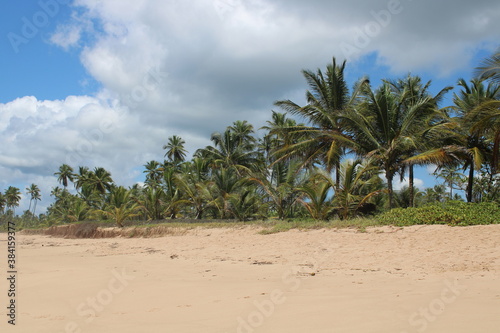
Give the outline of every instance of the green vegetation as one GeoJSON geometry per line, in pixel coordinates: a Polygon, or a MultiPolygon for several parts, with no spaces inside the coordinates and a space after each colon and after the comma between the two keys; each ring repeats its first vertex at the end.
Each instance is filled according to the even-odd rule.
{"type": "Polygon", "coordinates": [[[396,208],[377,216],[377,220],[382,224],[401,226],[406,226],[420,224],[444,224],[456,226],[495,224],[500,223],[500,208],[498,204],[490,202],[474,203],[469,203],[457,201],[448,201],[443,203],[429,204],[421,207],[401,208],[396,208]]]}
{"type": "MultiPolygon", "coordinates": [[[[414,75],[384,80],[376,87],[366,77],[354,83],[351,90],[345,79],[346,62],[338,64],[335,59],[322,70],[302,70],[307,85],[305,106],[289,100],[276,101],[275,105],[285,112],[273,111],[265,126],[257,130],[247,120],[237,121],[211,136],[211,144],[194,152],[188,161],[184,140],[175,134],[166,139],[164,161],[147,161],[144,166],[145,183],[127,188],[115,183],[110,172],[101,167],[71,166],[64,164],[53,174],[61,185],[52,189],[53,202],[43,214],[36,215],[36,203],[42,198],[38,186],[33,184],[26,189],[30,208],[20,216],[14,212],[21,199],[21,190],[10,185],[0,196],[0,222],[15,220],[20,228],[38,228],[65,224],[78,225],[83,221],[94,223],[89,232],[98,224],[125,226],[158,223],[173,226],[172,222],[188,219],[202,222],[219,221],[255,224],[264,228],[262,234],[292,229],[353,227],[362,232],[366,227],[387,224],[399,225],[444,223],[454,225],[497,223],[500,192],[499,160],[500,156],[500,92],[498,64],[499,55],[495,54],[476,69],[478,77],[468,82],[460,78],[451,106],[442,107],[443,98],[453,87],[444,87],[431,94],[431,84],[414,75]],[[422,192],[414,187],[414,165],[436,165],[435,176],[444,182],[422,192]],[[393,185],[395,177],[408,180],[408,186],[396,191],[393,185]],[[457,190],[465,191],[467,203],[458,202],[457,190]]],[[[198,225],[190,222],[183,227],[198,225]]]]}

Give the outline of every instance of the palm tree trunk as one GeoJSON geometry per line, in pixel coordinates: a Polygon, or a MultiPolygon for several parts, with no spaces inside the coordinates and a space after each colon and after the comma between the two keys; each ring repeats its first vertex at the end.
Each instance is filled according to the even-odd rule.
{"type": "Polygon", "coordinates": [[[392,209],[393,207],[393,173],[389,171],[386,171],[386,175],[388,187],[389,203],[389,208],[392,209]]]}
{"type": "Polygon", "coordinates": [[[472,202],[473,187],[474,173],[474,162],[472,158],[471,162],[468,179],[467,192],[467,202],[472,202]]]}
{"type": "Polygon", "coordinates": [[[495,135],[493,148],[492,165],[491,167],[492,171],[492,175],[495,175],[497,172],[498,165],[499,161],[500,149],[500,131],[497,131],[496,135],[495,135]]]}
{"type": "Polygon", "coordinates": [[[409,207],[414,207],[414,167],[415,166],[411,165],[409,167],[409,192],[410,196],[409,201],[409,207]]]}
{"type": "Polygon", "coordinates": [[[340,175],[340,161],[338,164],[337,162],[335,166],[336,170],[336,188],[338,189],[340,186],[340,180],[341,182],[340,175]]]}

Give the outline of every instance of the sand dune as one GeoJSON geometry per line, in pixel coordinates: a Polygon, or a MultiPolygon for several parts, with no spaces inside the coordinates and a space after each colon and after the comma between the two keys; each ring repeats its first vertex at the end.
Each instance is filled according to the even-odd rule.
{"type": "MultiPolygon", "coordinates": [[[[292,231],[269,235],[260,235],[255,227],[236,229],[194,229],[181,236],[148,238],[67,239],[18,234],[18,290],[16,327],[8,325],[6,315],[0,324],[1,331],[46,333],[69,332],[204,332],[208,333],[295,332],[378,332],[382,333],[445,332],[500,332],[500,225],[457,228],[442,226],[387,227],[368,229],[365,234],[354,230],[334,230],[292,231]]],[[[5,233],[0,243],[6,252],[5,233]]],[[[8,286],[4,284],[2,293],[6,294],[8,286]]]]}

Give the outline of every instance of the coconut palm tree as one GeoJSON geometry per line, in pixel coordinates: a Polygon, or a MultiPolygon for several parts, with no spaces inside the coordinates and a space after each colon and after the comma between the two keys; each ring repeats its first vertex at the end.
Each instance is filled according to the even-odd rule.
{"type": "Polygon", "coordinates": [[[264,154],[268,163],[271,163],[275,161],[273,154],[281,147],[290,146],[293,142],[293,138],[297,139],[298,135],[292,135],[290,131],[298,126],[303,127],[305,124],[297,124],[295,120],[287,117],[287,113],[281,113],[272,111],[272,120],[266,121],[267,125],[261,127],[260,129],[266,130],[267,134],[263,138],[260,145],[260,149],[264,154]]]}
{"type": "Polygon", "coordinates": [[[35,201],[34,207],[33,210],[33,216],[35,216],[36,204],[37,200],[41,200],[40,191],[40,190],[36,184],[31,184],[30,187],[26,188],[27,194],[30,195],[30,200],[28,212],[29,210],[31,213],[31,206],[33,201],[35,201]]]}
{"type": "MultiPolygon", "coordinates": [[[[343,162],[340,169],[341,177],[341,181],[339,187],[335,188],[335,195],[333,199],[333,203],[338,216],[342,219],[346,219],[357,214],[361,207],[374,197],[386,191],[382,186],[379,176],[380,169],[373,163],[368,160],[362,161],[361,158],[353,161],[349,160],[343,162]]],[[[331,181],[326,173],[321,173],[324,180],[331,181]]]]}
{"type": "Polygon", "coordinates": [[[119,227],[123,227],[123,222],[131,218],[140,215],[136,212],[138,212],[139,208],[138,204],[131,199],[131,191],[126,189],[122,186],[117,187],[113,188],[110,194],[110,199],[104,210],[96,210],[96,212],[105,214],[108,217],[114,220],[119,227]]]}
{"type": "Polygon", "coordinates": [[[185,141],[180,137],[176,135],[172,135],[174,136],[168,138],[168,143],[162,147],[166,150],[165,157],[167,157],[169,162],[170,162],[177,166],[184,161],[186,156],[187,152],[184,147],[185,141]]]}
{"type": "MultiPolygon", "coordinates": [[[[500,92],[500,85],[490,82],[486,85],[483,80],[476,79],[472,79],[469,85],[464,79],[460,79],[458,84],[462,89],[459,93],[455,93],[453,100],[454,104],[453,109],[457,114],[455,120],[458,125],[458,134],[461,144],[452,148],[456,150],[460,150],[465,161],[464,168],[469,167],[468,181],[466,193],[468,203],[472,201],[473,195],[474,171],[481,169],[482,165],[488,154],[488,143],[485,137],[481,135],[489,124],[489,120],[493,122],[494,134],[498,131],[498,123],[495,125],[495,120],[494,111],[490,114],[480,111],[483,107],[489,103],[496,103],[500,92]]],[[[493,152],[493,160],[492,165],[496,173],[496,166],[495,159],[498,163],[498,153],[493,152]]],[[[498,142],[496,147],[498,149],[498,142]]]]}
{"type": "Polygon", "coordinates": [[[54,175],[58,176],[58,182],[64,186],[66,189],[68,185],[68,181],[73,181],[74,179],[73,168],[66,164],[62,164],[60,167],[58,172],[54,173],[54,175]]]}
{"type": "Polygon", "coordinates": [[[448,165],[438,168],[434,173],[435,177],[442,178],[449,188],[449,197],[451,201],[453,198],[453,189],[460,189],[464,179],[464,175],[458,171],[459,167],[457,165],[453,166],[448,165]]]}
{"type": "MultiPolygon", "coordinates": [[[[482,103],[475,108],[467,115],[466,120],[472,124],[473,124],[470,129],[472,133],[480,137],[486,137],[492,144],[492,153],[490,162],[491,174],[493,176],[498,173],[500,153],[500,89],[498,94],[493,101],[493,98],[482,103]]],[[[495,91],[498,89],[494,88],[492,89],[495,91]]]]}
{"type": "Polygon", "coordinates": [[[293,217],[293,209],[301,195],[299,188],[304,186],[307,180],[307,172],[301,168],[301,161],[295,159],[288,161],[283,161],[273,164],[271,168],[266,172],[254,174],[250,180],[258,184],[267,195],[272,204],[271,206],[276,213],[278,218],[282,220],[293,217]]]}
{"type": "Polygon", "coordinates": [[[195,156],[209,161],[212,167],[217,168],[235,168],[240,175],[244,173],[248,174],[251,170],[255,171],[261,169],[262,161],[258,152],[247,142],[242,142],[240,136],[235,134],[229,127],[224,133],[212,133],[211,140],[214,144],[214,146],[207,146],[206,148],[200,149],[195,153],[195,156]]]}
{"type": "Polygon", "coordinates": [[[227,127],[233,134],[235,138],[239,145],[247,145],[246,149],[253,149],[253,145],[256,143],[256,139],[252,135],[254,132],[253,126],[245,120],[243,121],[235,121],[232,126],[227,127]]]}
{"type": "Polygon", "coordinates": [[[358,156],[370,158],[377,162],[385,173],[388,188],[389,208],[393,208],[393,178],[399,172],[408,153],[417,149],[419,145],[416,139],[416,134],[426,122],[427,114],[422,112],[422,108],[432,103],[432,98],[427,96],[421,97],[405,107],[400,95],[394,93],[393,88],[389,83],[383,82],[381,86],[374,91],[369,84],[363,86],[362,93],[363,101],[356,108],[346,109],[341,116],[345,125],[345,131],[349,134],[350,138],[347,144],[355,151],[358,156]]]}
{"type": "Polygon", "coordinates": [[[496,83],[496,84],[500,84],[500,47],[495,53],[483,60],[480,64],[475,70],[475,74],[477,78],[490,80],[496,83]]]}
{"type": "MultiPolygon", "coordinates": [[[[356,102],[357,95],[359,87],[365,84],[365,79],[355,86],[354,92],[350,96],[348,87],[344,77],[345,61],[339,65],[333,57],[332,63],[328,65],[325,74],[319,69],[315,72],[303,69],[302,73],[310,89],[306,91],[307,105],[301,106],[290,100],[275,101],[275,105],[292,114],[301,116],[308,121],[309,126],[298,126],[290,131],[303,137],[299,142],[282,146],[284,147],[276,152],[283,159],[292,156],[305,156],[304,165],[312,165],[316,163],[322,163],[326,170],[331,171],[334,167],[338,173],[341,159],[345,152],[345,144],[342,139],[343,129],[342,118],[339,117],[340,113],[353,107],[356,102]]],[[[340,182],[340,174],[335,181],[340,182]]]]}
{"type": "MultiPolygon", "coordinates": [[[[418,113],[418,117],[416,117],[412,123],[414,136],[413,140],[415,144],[407,152],[409,158],[429,149],[436,141],[429,138],[436,127],[443,122],[446,117],[443,111],[439,110],[438,105],[442,100],[447,92],[454,88],[450,86],[442,89],[434,96],[429,92],[431,81],[423,84],[421,78],[417,76],[413,76],[409,75],[402,79],[387,81],[392,88],[393,92],[397,95],[403,109],[402,113],[406,113],[416,105],[419,109],[412,112],[418,113]],[[422,103],[422,101],[428,101],[428,103],[422,103]]],[[[414,207],[414,162],[407,165],[409,173],[409,206],[414,207]]],[[[403,170],[407,167],[403,165],[403,170]]]]}
{"type": "Polygon", "coordinates": [[[107,191],[110,192],[113,186],[113,181],[110,172],[101,167],[97,167],[90,173],[88,181],[88,186],[98,193],[104,195],[107,191]]]}
{"type": "Polygon", "coordinates": [[[314,173],[308,183],[297,189],[302,193],[302,197],[298,200],[307,210],[313,219],[320,220],[328,220],[334,208],[331,204],[330,190],[335,186],[330,182],[322,178],[314,176],[314,173]]]}
{"type": "Polygon", "coordinates": [[[11,210],[13,214],[14,216],[15,214],[15,207],[19,207],[19,202],[21,199],[21,193],[19,189],[17,187],[9,186],[5,192],[5,196],[6,204],[7,208],[11,210]]]}
{"type": "Polygon", "coordinates": [[[157,161],[152,160],[144,165],[145,169],[143,173],[147,174],[146,175],[145,183],[150,187],[154,187],[158,186],[161,182],[163,171],[163,167],[161,163],[157,161]]]}

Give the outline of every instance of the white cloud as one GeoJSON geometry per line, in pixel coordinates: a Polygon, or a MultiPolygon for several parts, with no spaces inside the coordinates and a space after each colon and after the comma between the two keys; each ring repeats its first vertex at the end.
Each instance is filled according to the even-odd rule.
{"type": "Polygon", "coordinates": [[[80,40],[81,36],[81,27],[77,26],[59,26],[54,34],[51,35],[50,40],[54,44],[59,46],[66,50],[67,50],[71,47],[76,46],[80,40]]]}
{"type": "MultiPolygon", "coordinates": [[[[408,178],[405,178],[402,182],[400,178],[396,177],[395,178],[393,182],[393,189],[395,190],[399,190],[404,187],[409,185],[409,181],[408,178]]],[[[423,180],[418,178],[414,178],[414,186],[419,189],[422,190],[424,190],[425,189],[424,182],[423,180]]]]}

